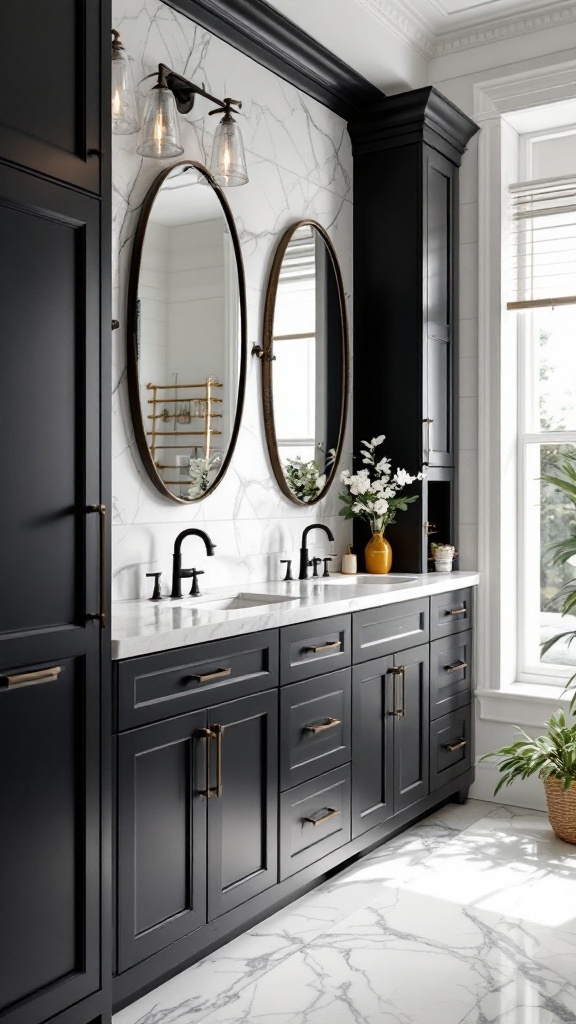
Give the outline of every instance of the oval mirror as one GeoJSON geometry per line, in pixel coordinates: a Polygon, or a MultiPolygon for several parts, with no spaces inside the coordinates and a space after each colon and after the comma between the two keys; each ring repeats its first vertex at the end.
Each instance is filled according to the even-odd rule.
{"type": "Polygon", "coordinates": [[[144,202],[134,244],[128,292],[128,380],[130,404],[137,445],[147,471],[158,490],[173,500],[186,503],[200,500],[220,482],[229,464],[237,438],[244,399],[246,368],[246,307],[244,275],[239,242],[229,205],[205,167],[189,160],[164,170],[156,179],[144,202]]]}
{"type": "Polygon", "coordinates": [[[336,253],[325,230],[315,221],[301,221],[288,230],[281,241],[274,259],[266,299],[263,348],[261,352],[263,367],[263,397],[266,437],[274,473],[284,494],[298,504],[314,504],[325,495],[331,484],[340,458],[346,422],[348,387],[348,337],[344,290],[336,253]]]}

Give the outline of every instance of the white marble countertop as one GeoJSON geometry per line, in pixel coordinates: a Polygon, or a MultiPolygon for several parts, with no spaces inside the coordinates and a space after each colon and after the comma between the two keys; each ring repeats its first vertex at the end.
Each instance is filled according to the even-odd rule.
{"type": "Polygon", "coordinates": [[[401,575],[378,576],[333,574],[329,579],[254,584],[202,591],[202,597],[173,600],[168,598],[155,602],[146,599],[114,602],[112,608],[112,659],[117,660],[159,652],[250,632],[264,630],[445,592],[479,584],[479,576],[475,572],[455,571],[451,573],[434,573],[406,576],[408,582],[399,582],[401,575]],[[215,603],[221,606],[231,602],[238,606],[230,608],[214,607],[215,603]]]}

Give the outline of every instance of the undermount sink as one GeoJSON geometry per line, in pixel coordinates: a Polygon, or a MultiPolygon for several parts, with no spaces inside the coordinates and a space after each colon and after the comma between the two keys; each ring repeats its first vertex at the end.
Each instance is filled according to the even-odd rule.
{"type": "Polygon", "coordinates": [[[362,575],[354,576],[345,576],[333,577],[323,581],[325,585],[337,585],[354,586],[363,585],[376,586],[380,587],[384,586],[404,584],[414,582],[417,578],[416,576],[385,574],[378,574],[362,575]]]}
{"type": "Polygon", "coordinates": [[[261,608],[296,599],[297,598],[284,595],[241,593],[213,600],[207,599],[194,601],[193,608],[199,612],[206,611],[220,611],[246,610],[252,608],[261,608]]]}

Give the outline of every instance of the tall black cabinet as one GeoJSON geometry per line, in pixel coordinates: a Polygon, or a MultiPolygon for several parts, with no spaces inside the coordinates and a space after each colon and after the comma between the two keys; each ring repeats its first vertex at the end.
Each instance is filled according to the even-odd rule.
{"type": "Polygon", "coordinates": [[[88,0],[59,0],[54,4],[31,0],[24,4],[1,5],[0,33],[9,58],[0,72],[0,306],[2,310],[0,381],[2,599],[0,603],[0,963],[0,1016],[4,1024],[90,1024],[109,1020],[109,963],[102,939],[110,929],[101,898],[109,883],[108,723],[109,672],[106,513],[109,506],[108,425],[109,361],[104,339],[109,339],[110,311],[107,267],[110,182],[108,164],[109,5],[88,0]]]}
{"type": "MultiPolygon", "coordinates": [[[[387,531],[393,550],[393,571],[428,572],[431,540],[455,543],[456,396],[458,193],[458,168],[467,143],[478,127],[435,89],[431,87],[385,98],[372,107],[365,108],[349,125],[354,155],[354,360],[355,372],[354,451],[358,453],[360,441],[384,433],[387,441],[381,451],[410,473],[425,472],[424,481],[409,488],[422,499],[400,514],[398,524],[387,531]]],[[[365,524],[355,521],[355,541],[360,553],[369,537],[365,524]]]]}

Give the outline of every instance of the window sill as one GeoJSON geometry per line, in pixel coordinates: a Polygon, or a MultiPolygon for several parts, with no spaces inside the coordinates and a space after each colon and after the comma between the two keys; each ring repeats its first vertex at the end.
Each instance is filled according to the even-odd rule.
{"type": "Polygon", "coordinates": [[[573,688],[565,692],[563,684],[551,684],[520,682],[516,681],[501,689],[479,689],[475,691],[478,701],[480,718],[484,720],[528,726],[541,727],[549,716],[559,708],[568,709],[574,692],[573,688]]]}

